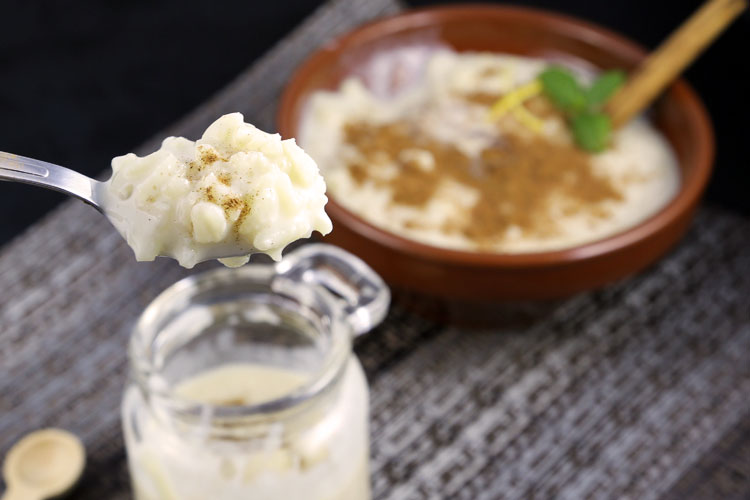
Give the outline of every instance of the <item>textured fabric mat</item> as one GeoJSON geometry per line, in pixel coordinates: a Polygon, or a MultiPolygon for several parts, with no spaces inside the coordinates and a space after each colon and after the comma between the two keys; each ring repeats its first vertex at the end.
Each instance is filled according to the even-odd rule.
{"type": "MultiPolygon", "coordinates": [[[[654,268],[634,279],[562,302],[530,326],[470,332],[435,324],[395,306],[384,323],[355,346],[371,382],[373,494],[375,499],[626,498],[748,498],[750,489],[750,221],[723,211],[703,208],[686,240],[654,268]]],[[[119,419],[120,397],[126,373],[125,347],[134,319],[157,293],[187,273],[169,261],[135,264],[130,250],[102,217],[85,205],[70,201],[0,251],[0,454],[25,433],[45,425],[69,428],[84,440],[90,460],[83,479],[72,499],[122,499],[130,497],[119,419]]],[[[272,129],[275,102],[292,69],[317,45],[361,22],[400,8],[389,0],[339,0],[330,2],[218,95],[139,150],[150,151],[168,133],[196,137],[218,114],[238,110],[262,128],[272,129]]]]}

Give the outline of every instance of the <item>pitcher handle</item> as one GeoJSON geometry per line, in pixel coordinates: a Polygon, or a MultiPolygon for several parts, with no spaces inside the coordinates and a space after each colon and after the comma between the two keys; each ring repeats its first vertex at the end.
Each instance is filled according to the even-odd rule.
{"type": "Polygon", "coordinates": [[[322,287],[341,303],[351,325],[355,336],[368,332],[384,319],[390,304],[390,290],[380,276],[363,261],[345,250],[328,244],[315,243],[304,245],[284,256],[281,262],[277,263],[275,269],[278,274],[296,282],[306,283],[322,287]]]}

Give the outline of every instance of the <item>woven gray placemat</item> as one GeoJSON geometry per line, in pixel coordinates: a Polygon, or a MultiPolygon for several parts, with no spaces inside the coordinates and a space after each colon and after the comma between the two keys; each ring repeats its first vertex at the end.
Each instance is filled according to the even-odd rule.
{"type": "MultiPolygon", "coordinates": [[[[373,491],[375,499],[629,498],[745,496],[749,493],[750,418],[750,250],[750,220],[723,211],[703,208],[686,240],[657,266],[638,277],[595,293],[582,295],[559,304],[529,327],[466,331],[435,324],[394,306],[384,324],[359,342],[356,348],[371,381],[373,491]]],[[[106,221],[90,208],[72,201],[50,215],[0,252],[0,454],[24,433],[43,426],[67,427],[83,438],[90,463],[73,499],[117,499],[130,497],[120,432],[119,403],[125,376],[125,345],[134,319],[157,293],[187,273],[168,261],[136,265],[130,251],[106,221]]],[[[329,3],[226,89],[164,133],[195,137],[219,114],[239,109],[252,122],[271,130],[274,103],[289,74],[308,52],[331,36],[374,16],[399,8],[388,0],[337,0],[329,3]]],[[[140,149],[147,152],[159,143],[155,138],[140,149]]]]}
{"type": "MultiPolygon", "coordinates": [[[[374,491],[376,498],[410,499],[431,498],[474,499],[517,498],[657,498],[664,494],[720,440],[750,417],[750,250],[750,221],[718,211],[703,209],[687,239],[661,263],[643,275],[595,293],[581,295],[562,304],[529,328],[469,332],[437,327],[414,318],[391,316],[386,326],[357,347],[372,377],[374,491]]],[[[734,491],[748,491],[750,476],[746,468],[733,485],[734,491]]]]}

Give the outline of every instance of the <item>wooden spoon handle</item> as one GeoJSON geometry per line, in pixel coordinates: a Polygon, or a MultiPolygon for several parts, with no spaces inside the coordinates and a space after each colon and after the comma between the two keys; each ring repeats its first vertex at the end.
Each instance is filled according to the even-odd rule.
{"type": "Polygon", "coordinates": [[[37,492],[20,487],[12,484],[7,486],[7,489],[0,499],[1,500],[43,500],[41,496],[37,492]]]}
{"type": "Polygon", "coordinates": [[[615,127],[625,124],[633,117],[647,107],[661,91],[677,77],[683,70],[690,63],[747,7],[747,0],[709,0],[685,22],[644,61],[626,83],[612,98],[607,106],[607,110],[615,127]]]}

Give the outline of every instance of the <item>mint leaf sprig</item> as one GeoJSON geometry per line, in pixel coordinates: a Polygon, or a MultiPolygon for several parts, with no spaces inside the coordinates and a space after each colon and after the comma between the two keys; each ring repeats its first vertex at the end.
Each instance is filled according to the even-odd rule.
{"type": "Polygon", "coordinates": [[[544,94],[565,114],[577,145],[583,149],[592,152],[601,152],[609,145],[612,129],[610,117],[602,110],[607,101],[625,81],[625,73],[620,70],[607,71],[599,76],[589,87],[585,87],[578,81],[570,70],[557,66],[553,66],[543,71],[539,76],[543,89],[544,94]]]}

